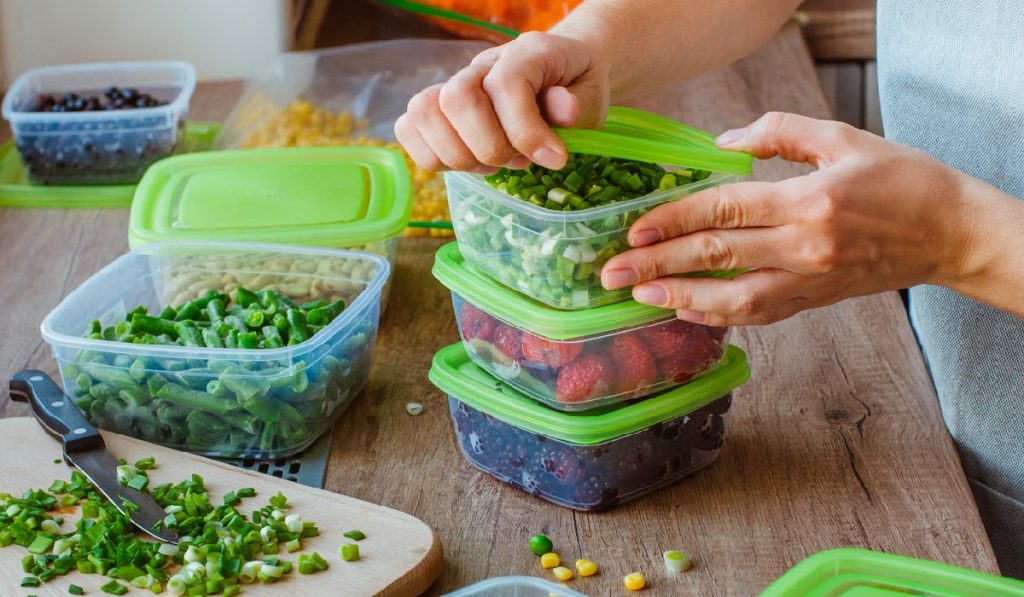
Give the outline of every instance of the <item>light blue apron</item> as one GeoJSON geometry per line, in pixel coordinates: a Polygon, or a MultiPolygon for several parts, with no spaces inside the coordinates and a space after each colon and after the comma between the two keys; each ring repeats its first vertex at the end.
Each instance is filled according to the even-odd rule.
{"type": "MultiPolygon", "coordinates": [[[[978,1],[878,0],[878,70],[884,128],[887,138],[924,150],[946,164],[988,182],[1017,197],[1024,198],[1024,6],[1019,1],[978,1]]],[[[911,315],[936,387],[945,421],[954,439],[1004,575],[1024,578],[1024,319],[991,308],[944,288],[924,286],[911,289],[911,315]]]]}

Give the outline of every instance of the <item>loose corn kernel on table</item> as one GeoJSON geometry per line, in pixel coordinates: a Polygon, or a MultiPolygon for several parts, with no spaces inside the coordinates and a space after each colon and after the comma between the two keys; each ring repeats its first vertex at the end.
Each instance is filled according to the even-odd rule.
{"type": "MultiPolygon", "coordinates": [[[[433,252],[443,241],[407,237],[401,241],[391,306],[384,317],[369,387],[337,424],[326,488],[412,513],[434,528],[443,542],[447,566],[428,594],[437,595],[492,576],[522,574],[553,578],[527,546],[530,536],[542,532],[551,538],[564,566],[584,558],[598,565],[598,575],[570,579],[569,586],[590,595],[624,595],[623,577],[637,571],[646,579],[643,595],[753,595],[806,555],[837,546],[863,546],[990,571],[998,570],[956,454],[944,428],[924,365],[897,294],[889,293],[847,302],[768,327],[738,330],[735,341],[750,354],[754,379],[736,393],[722,456],[708,469],[650,496],[605,513],[580,514],[548,504],[490,478],[465,463],[454,443],[446,399],[425,380],[433,353],[458,338],[447,292],[430,274],[433,252]],[[671,577],[664,572],[663,551],[682,548],[693,561],[693,570],[671,577]],[[411,417],[404,407],[409,402],[423,403],[424,413],[411,417]]],[[[39,322],[52,307],[90,275],[126,250],[127,210],[4,210],[0,210],[0,268],[4,334],[0,338],[0,378],[30,366],[56,375],[54,363],[38,332],[39,322]]],[[[748,123],[768,109],[789,110],[820,117],[828,115],[804,44],[795,26],[788,26],[773,42],[743,62],[637,104],[716,132],[748,123]]],[[[192,118],[223,119],[241,88],[236,84],[203,84],[192,102],[192,118]]],[[[758,178],[778,180],[807,170],[775,161],[759,165],[758,178]]],[[[1,416],[27,415],[24,405],[0,401],[1,416]]]]}

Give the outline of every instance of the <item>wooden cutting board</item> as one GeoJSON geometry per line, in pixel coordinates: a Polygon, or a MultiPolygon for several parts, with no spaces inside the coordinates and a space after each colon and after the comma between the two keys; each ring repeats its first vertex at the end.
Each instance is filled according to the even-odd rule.
{"type": "MultiPolygon", "coordinates": [[[[202,475],[211,498],[218,505],[226,492],[243,487],[255,487],[257,496],[243,500],[240,510],[247,515],[266,504],[268,498],[281,490],[288,498],[289,510],[317,523],[321,535],[304,539],[302,552],[283,555],[293,561],[298,554],[316,551],[328,560],[328,570],[306,576],[291,573],[282,581],[271,585],[253,584],[243,586],[242,596],[340,595],[353,596],[371,595],[412,596],[424,592],[440,573],[443,557],[440,542],[428,526],[411,515],[346,496],[312,488],[112,433],[103,432],[109,451],[132,462],[149,455],[157,459],[157,468],[149,473],[153,485],[186,480],[193,472],[202,475]],[[351,529],[360,529],[368,536],[359,543],[361,559],[356,562],[344,562],[339,555],[339,545],[350,541],[341,535],[351,529]]],[[[47,488],[53,480],[70,478],[71,467],[53,461],[62,456],[59,442],[44,432],[34,418],[0,419],[0,491],[18,495],[28,488],[47,488]]],[[[0,547],[0,594],[12,596],[34,594],[66,597],[68,585],[74,583],[84,588],[87,595],[106,595],[98,588],[109,579],[99,575],[85,575],[75,572],[54,579],[34,589],[19,587],[23,574],[21,559],[27,553],[22,546],[0,547]]],[[[61,528],[72,529],[77,516],[69,514],[61,528]]],[[[153,595],[147,590],[132,588],[128,595],[153,595]]]]}

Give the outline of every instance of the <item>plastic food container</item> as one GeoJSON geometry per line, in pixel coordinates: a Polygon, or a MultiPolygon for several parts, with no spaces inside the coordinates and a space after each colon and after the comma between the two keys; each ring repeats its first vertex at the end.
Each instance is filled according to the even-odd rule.
{"type": "Polygon", "coordinates": [[[805,597],[896,597],[910,595],[934,597],[1024,597],[1024,581],[1001,577],[952,565],[863,549],[841,548],[821,552],[807,558],[787,572],[761,593],[761,597],[787,597],[798,595],[805,597]]]}
{"type": "Polygon", "coordinates": [[[552,410],[497,380],[471,361],[461,342],[443,349],[436,354],[428,378],[448,396],[456,437],[464,456],[476,467],[505,482],[558,505],[580,510],[599,510],[616,506],[668,485],[710,464],[716,459],[723,442],[725,418],[731,404],[731,392],[750,377],[743,351],[731,346],[720,369],[690,383],[642,401],[573,413],[552,410]]]}
{"type": "MultiPolygon", "coordinates": [[[[447,40],[407,39],[353,45],[312,52],[287,53],[281,56],[263,73],[249,82],[227,120],[216,145],[223,149],[298,146],[372,145],[388,144],[397,148],[393,131],[395,122],[405,111],[409,100],[421,89],[447,80],[489,45],[480,42],[447,40]]],[[[410,159],[408,163],[413,176],[414,196],[411,223],[405,234],[416,236],[452,236],[443,177],[440,173],[422,170],[410,159]]]]}
{"type": "Polygon", "coordinates": [[[17,79],[3,100],[2,115],[10,123],[17,147],[30,179],[34,183],[69,185],[96,184],[123,184],[137,182],[150,164],[173,153],[181,137],[190,99],[195,87],[196,75],[193,65],[181,62],[126,62],[85,64],[45,67],[31,70],[17,79]],[[103,111],[50,113],[30,111],[36,106],[38,94],[97,94],[111,86],[137,89],[167,103],[158,107],[103,111]]]}
{"type": "Polygon", "coordinates": [[[334,423],[366,383],[377,332],[381,292],[390,268],[385,258],[351,251],[239,243],[202,243],[170,242],[147,245],[117,259],[65,298],[45,319],[40,328],[60,367],[64,388],[96,426],[174,448],[212,456],[274,458],[302,451],[334,423]],[[123,320],[127,312],[142,303],[152,312],[204,295],[209,289],[230,292],[240,283],[253,291],[271,287],[298,301],[345,298],[349,306],[325,328],[302,344],[267,350],[220,349],[126,343],[82,338],[94,319],[106,326],[123,320]]]}
{"type": "MultiPolygon", "coordinates": [[[[642,215],[664,203],[678,200],[704,189],[735,180],[751,171],[752,156],[715,149],[713,135],[650,113],[619,107],[612,107],[603,130],[556,130],[570,151],[665,164],[681,165],[713,171],[708,178],[634,199],[578,211],[557,211],[539,207],[493,188],[480,175],[463,172],[446,173],[449,204],[455,233],[464,257],[480,269],[510,287],[548,305],[565,310],[588,309],[630,299],[630,288],[608,291],[600,285],[600,268],[613,256],[628,249],[626,237],[630,226],[642,215]]],[[[728,275],[735,272],[701,272],[697,275],[728,275]]]]}
{"type": "Polygon", "coordinates": [[[446,594],[447,597],[586,597],[585,595],[552,582],[538,578],[523,576],[507,576],[487,579],[456,591],[446,594]]]}
{"type": "Polygon", "coordinates": [[[579,411],[639,398],[679,385],[715,369],[726,351],[728,329],[703,326],[676,319],[673,311],[642,305],[632,300],[583,311],[562,311],[530,299],[483,275],[463,258],[456,243],[449,243],[437,251],[433,273],[450,290],[459,330],[469,356],[484,369],[526,395],[562,411],[579,411]]]}
{"type": "MultiPolygon", "coordinates": [[[[398,240],[408,222],[411,202],[410,180],[403,156],[394,150],[376,147],[322,147],[223,151],[174,156],[153,165],[139,183],[131,209],[129,228],[129,246],[134,249],[152,242],[169,240],[198,241],[222,240],[353,249],[381,255],[394,265],[398,240]]],[[[384,289],[383,304],[387,303],[390,284],[384,289]]]]}

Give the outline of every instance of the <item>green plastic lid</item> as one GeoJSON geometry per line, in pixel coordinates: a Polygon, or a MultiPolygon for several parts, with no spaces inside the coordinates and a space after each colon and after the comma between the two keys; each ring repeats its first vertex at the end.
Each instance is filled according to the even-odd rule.
{"type": "Polygon", "coordinates": [[[797,594],[803,597],[894,597],[898,595],[919,595],[931,597],[979,597],[983,596],[1024,597],[1024,582],[941,563],[863,549],[841,548],[821,552],[807,558],[792,568],[761,593],[761,597],[789,597],[797,594]]]}
{"type": "Polygon", "coordinates": [[[386,147],[335,147],[251,149],[176,156],[154,163],[139,182],[132,207],[129,228],[129,245],[133,248],[161,240],[226,240],[342,248],[355,247],[401,235],[409,219],[411,207],[411,179],[402,154],[386,147]]]}
{"type": "Polygon", "coordinates": [[[585,310],[573,311],[563,311],[534,300],[510,289],[477,270],[463,258],[455,241],[442,246],[437,252],[432,272],[437,279],[448,288],[492,316],[537,335],[556,340],[568,340],[641,325],[673,317],[674,313],[670,310],[644,305],[632,300],[585,310]]]}
{"type": "Polygon", "coordinates": [[[750,154],[719,149],[715,144],[715,136],[707,132],[649,112],[618,106],[610,107],[602,130],[572,129],[559,128],[553,129],[566,145],[570,152],[590,154],[702,169],[717,172],[744,176],[752,174],[753,159],[750,154]]]}
{"type": "Polygon", "coordinates": [[[727,394],[744,383],[750,376],[745,354],[738,347],[730,346],[719,368],[693,381],[650,398],[632,403],[621,403],[584,411],[562,412],[543,405],[497,380],[470,360],[462,342],[441,349],[435,354],[429,378],[439,389],[470,406],[508,424],[566,442],[581,445],[598,444],[639,431],[657,423],[689,413],[727,394]]]}
{"type": "MultiPolygon", "coordinates": [[[[12,139],[0,146],[0,207],[31,208],[121,208],[130,206],[136,188],[135,184],[115,185],[79,185],[73,186],[32,184],[28,180],[26,170],[12,139]]],[[[176,151],[183,153],[209,150],[221,126],[219,122],[187,122],[183,143],[176,151]]]]}

